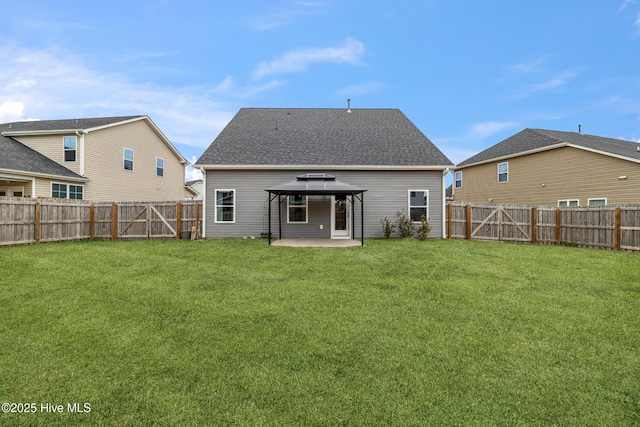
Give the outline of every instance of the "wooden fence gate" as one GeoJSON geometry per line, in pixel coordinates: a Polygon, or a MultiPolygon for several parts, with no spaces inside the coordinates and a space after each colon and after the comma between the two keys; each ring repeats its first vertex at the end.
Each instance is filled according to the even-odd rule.
{"type": "Polygon", "coordinates": [[[531,211],[527,210],[517,209],[504,206],[480,206],[472,211],[470,224],[471,228],[471,238],[480,240],[507,241],[531,241],[531,211]]]}

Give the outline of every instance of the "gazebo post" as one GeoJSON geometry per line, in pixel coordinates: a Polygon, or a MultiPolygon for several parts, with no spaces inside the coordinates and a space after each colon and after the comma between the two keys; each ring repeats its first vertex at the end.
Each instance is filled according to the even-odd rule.
{"type": "Polygon", "coordinates": [[[360,195],[361,213],[361,246],[364,246],[364,193],[363,191],[360,195]]]}
{"type": "Polygon", "coordinates": [[[351,194],[351,206],[352,204],[351,213],[351,238],[355,240],[355,194],[351,194]]]}
{"type": "Polygon", "coordinates": [[[279,192],[278,194],[278,210],[279,228],[279,238],[281,241],[282,237],[282,233],[281,216],[281,197],[279,192]]]}
{"type": "Polygon", "coordinates": [[[268,244],[271,245],[271,198],[271,193],[268,192],[268,244]]]}

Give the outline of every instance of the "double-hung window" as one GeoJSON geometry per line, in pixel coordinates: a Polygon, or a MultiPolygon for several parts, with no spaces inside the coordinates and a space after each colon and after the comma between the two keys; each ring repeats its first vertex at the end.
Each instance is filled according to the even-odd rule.
{"type": "Polygon", "coordinates": [[[558,207],[575,207],[579,206],[579,200],[577,199],[567,199],[565,200],[558,200],[558,207]]]}
{"type": "Polygon", "coordinates": [[[289,195],[288,198],[288,215],[287,219],[288,223],[308,223],[308,211],[307,200],[308,200],[306,195],[289,195]]]}
{"type": "Polygon", "coordinates": [[[422,217],[429,218],[428,207],[428,190],[409,190],[409,215],[412,221],[421,221],[422,217]]]}
{"type": "Polygon", "coordinates": [[[64,157],[64,162],[75,162],[77,157],[77,139],[75,136],[63,137],[64,157]]]}
{"type": "Polygon", "coordinates": [[[462,186],[462,173],[461,171],[457,171],[456,173],[455,171],[455,188],[461,188],[462,186]]]}
{"type": "Polygon", "coordinates": [[[215,223],[235,223],[235,190],[219,189],[215,189],[215,223]]]}
{"type": "Polygon", "coordinates": [[[124,148],[123,154],[124,166],[124,170],[128,170],[133,171],[134,157],[134,151],[130,149],[126,148],[124,148]]]}
{"type": "Polygon", "coordinates": [[[156,160],[156,175],[160,177],[162,177],[164,174],[164,160],[161,158],[157,157],[156,160]]]}
{"type": "Polygon", "coordinates": [[[75,185],[58,183],[51,183],[51,197],[54,198],[81,200],[83,199],[83,186],[79,185],[75,185]]]}
{"type": "Polygon", "coordinates": [[[589,198],[588,201],[588,206],[603,206],[607,205],[607,199],[605,198],[589,198]]]}
{"type": "Polygon", "coordinates": [[[504,162],[506,163],[502,163],[498,164],[498,181],[499,183],[508,182],[508,162],[504,162]]]}
{"type": "Polygon", "coordinates": [[[67,184],[52,183],[51,192],[51,197],[54,198],[67,198],[67,184]]]}

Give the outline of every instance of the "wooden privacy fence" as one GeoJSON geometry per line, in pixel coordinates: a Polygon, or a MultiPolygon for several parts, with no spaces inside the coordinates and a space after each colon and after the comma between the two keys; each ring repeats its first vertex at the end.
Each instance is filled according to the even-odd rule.
{"type": "Polygon", "coordinates": [[[473,240],[524,242],[535,244],[571,245],[618,250],[640,251],[640,205],[628,206],[571,207],[563,208],[536,206],[500,205],[452,202],[447,204],[447,235],[451,238],[459,238],[473,240]]]}
{"type": "Polygon", "coordinates": [[[90,239],[156,239],[181,238],[182,231],[191,231],[195,226],[196,234],[200,235],[202,216],[202,202],[192,200],[165,202],[96,202],[44,199],[16,198],[0,198],[0,245],[11,245],[58,241],[90,239]]]}

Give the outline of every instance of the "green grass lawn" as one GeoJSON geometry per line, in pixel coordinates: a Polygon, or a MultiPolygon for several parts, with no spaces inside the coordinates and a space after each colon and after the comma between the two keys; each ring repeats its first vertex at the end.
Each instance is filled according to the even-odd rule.
{"type": "Polygon", "coordinates": [[[35,404],[35,413],[0,413],[0,425],[263,425],[267,426],[400,425],[538,425],[613,426],[640,425],[640,254],[574,248],[457,241],[369,240],[364,248],[269,248],[264,240],[79,242],[0,248],[0,401],[35,404]],[[67,404],[90,404],[90,412],[70,413],[67,404]],[[46,404],[63,405],[63,413],[46,412],[46,404]]]}

